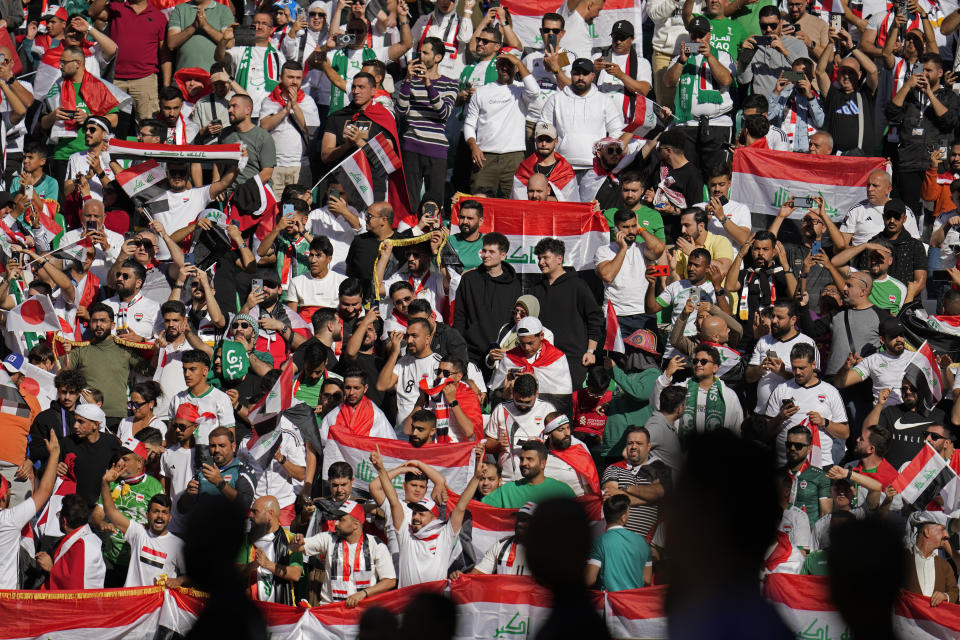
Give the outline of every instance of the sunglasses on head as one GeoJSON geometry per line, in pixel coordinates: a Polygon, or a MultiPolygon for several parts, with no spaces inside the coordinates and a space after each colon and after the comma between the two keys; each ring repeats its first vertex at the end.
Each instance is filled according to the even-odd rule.
{"type": "Polygon", "coordinates": [[[807,447],[808,445],[803,443],[795,442],[786,442],[786,448],[789,450],[800,450],[807,447]]]}

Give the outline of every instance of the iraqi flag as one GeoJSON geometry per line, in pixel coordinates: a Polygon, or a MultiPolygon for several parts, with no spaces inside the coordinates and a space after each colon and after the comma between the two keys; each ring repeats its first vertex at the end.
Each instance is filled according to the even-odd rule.
{"type": "Polygon", "coordinates": [[[925,341],[914,354],[904,370],[904,377],[908,379],[917,391],[918,395],[928,411],[933,409],[943,396],[943,381],[940,367],[929,344],[925,341]]]}
{"type": "Polygon", "coordinates": [[[642,95],[638,95],[635,101],[635,106],[634,117],[624,128],[624,132],[628,132],[633,133],[635,138],[652,138],[659,134],[664,128],[664,124],[660,117],[662,110],[660,106],[648,98],[642,95]]]}
{"type": "Polygon", "coordinates": [[[99,590],[68,592],[64,591],[52,592],[35,591],[27,592],[5,591],[0,597],[0,640],[26,639],[47,640],[152,640],[157,631],[163,599],[163,589],[159,587],[99,590]]]}
{"type": "Polygon", "coordinates": [[[469,575],[449,583],[449,595],[457,607],[457,630],[454,636],[455,640],[485,640],[491,638],[534,638],[541,625],[545,622],[551,611],[552,594],[528,576],[488,575],[469,575]]]}
{"type": "MultiPolygon", "coordinates": [[[[556,237],[565,243],[565,262],[578,270],[593,269],[596,250],[610,243],[609,226],[602,212],[592,203],[566,202],[535,202],[477,197],[473,198],[483,205],[484,215],[480,230],[484,234],[494,231],[504,234],[510,240],[510,253],[506,259],[518,273],[539,273],[533,251],[536,244],[543,238],[556,237]]],[[[454,199],[451,224],[458,224],[459,202],[470,197],[464,194],[457,194],[454,199]]]]}
{"type": "Polygon", "coordinates": [[[246,455],[257,464],[260,470],[264,470],[268,468],[281,444],[283,433],[278,424],[276,427],[266,433],[261,435],[254,429],[251,434],[245,445],[246,451],[246,455]]]}
{"type": "Polygon", "coordinates": [[[61,331],[62,327],[49,298],[44,295],[37,295],[31,297],[19,305],[7,312],[6,329],[10,331],[30,331],[40,333],[61,331]]]}
{"type": "Polygon", "coordinates": [[[249,421],[254,424],[273,418],[281,412],[291,407],[294,401],[294,376],[293,371],[295,367],[292,358],[286,362],[281,370],[281,374],[272,388],[260,401],[249,414],[249,421]]]}
{"type": "MultiPolygon", "coordinates": [[[[557,163],[548,178],[548,184],[557,200],[562,202],[573,201],[579,201],[579,187],[574,170],[567,160],[559,154],[555,154],[557,163]]],[[[530,178],[533,174],[539,157],[534,153],[527,157],[518,167],[514,175],[511,199],[516,200],[527,200],[527,186],[530,178]]]]}
{"type": "MultiPolygon", "coordinates": [[[[908,513],[923,508],[944,491],[951,496],[957,496],[958,475],[948,463],[928,442],[923,447],[891,484],[901,496],[904,503],[903,512],[908,513]]],[[[956,509],[956,505],[944,504],[944,511],[950,513],[956,509]]]]}
{"type": "MultiPolygon", "coordinates": [[[[358,436],[341,427],[331,426],[324,450],[322,473],[324,478],[333,462],[346,461],[355,471],[353,488],[368,492],[370,482],[377,477],[377,472],[369,460],[370,454],[378,448],[387,469],[392,469],[414,459],[420,460],[436,469],[446,480],[447,487],[460,493],[464,490],[473,474],[475,442],[469,441],[461,443],[439,444],[430,444],[417,448],[406,442],[390,439],[358,436]]],[[[397,476],[396,485],[402,489],[402,477],[397,476]]]]}
{"type": "Polygon", "coordinates": [[[931,328],[941,333],[957,337],[960,337],[960,316],[940,315],[930,315],[922,308],[915,309],[915,315],[922,320],[931,328]]]}
{"type": "Polygon", "coordinates": [[[603,348],[609,352],[625,353],[625,345],[621,333],[618,318],[614,309],[612,302],[608,300],[605,307],[606,323],[606,334],[603,348]]]}
{"type": "MultiPolygon", "coordinates": [[[[865,198],[867,181],[871,170],[886,170],[887,162],[884,158],[865,158],[811,155],[746,147],[734,150],[731,199],[747,204],[753,212],[776,216],[782,204],[794,196],[822,196],[825,201],[825,211],[835,223],[841,221],[850,209],[865,198]]],[[[800,219],[806,214],[806,210],[798,209],[791,214],[791,218],[800,219]]]]}
{"type": "Polygon", "coordinates": [[[167,162],[178,161],[196,163],[208,163],[225,161],[242,162],[242,143],[211,145],[178,145],[143,143],[112,138],[109,142],[108,150],[112,159],[130,159],[139,160],[154,159],[167,162]]]}
{"type": "Polygon", "coordinates": [[[604,592],[604,617],[611,634],[614,638],[638,638],[661,639],[667,638],[667,619],[663,603],[666,593],[667,586],[655,586],[622,591],[604,592]]]}
{"type": "MultiPolygon", "coordinates": [[[[566,0],[502,0],[502,6],[510,11],[513,23],[512,27],[521,42],[530,43],[537,48],[543,48],[543,43],[540,29],[543,14],[554,12],[558,12],[566,0]]],[[[639,51],[642,47],[640,27],[642,20],[643,0],[606,0],[598,17],[594,19],[589,31],[593,38],[590,48],[606,47],[611,44],[610,36],[613,24],[619,20],[629,20],[636,28],[637,38],[635,44],[639,51]]],[[[592,52],[588,50],[576,54],[588,55],[592,52]]]]}
{"type": "Polygon", "coordinates": [[[402,167],[400,157],[388,142],[388,138],[384,133],[379,133],[340,163],[332,172],[333,177],[345,190],[345,200],[358,211],[366,210],[374,202],[387,200],[389,176],[402,167]]]}
{"type": "MultiPolygon", "coordinates": [[[[304,608],[261,602],[255,602],[265,620],[269,638],[279,640],[284,639],[315,638],[333,638],[337,636],[316,633],[314,626],[315,619],[308,608],[304,608]]],[[[159,625],[177,633],[182,637],[188,634],[206,605],[206,598],[192,590],[164,589],[162,593],[163,606],[159,616],[159,625]]]]}
{"type": "Polygon", "coordinates": [[[131,199],[135,198],[141,201],[149,201],[165,194],[167,189],[166,180],[166,167],[155,160],[151,159],[132,166],[116,174],[116,180],[131,199]]]}

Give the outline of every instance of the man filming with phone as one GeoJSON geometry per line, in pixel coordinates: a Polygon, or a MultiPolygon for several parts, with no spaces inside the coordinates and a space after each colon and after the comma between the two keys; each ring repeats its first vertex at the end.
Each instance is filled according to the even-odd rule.
{"type": "Polygon", "coordinates": [[[738,59],[737,68],[737,77],[742,85],[750,84],[753,93],[768,96],[774,91],[782,71],[790,70],[792,65],[797,59],[808,55],[808,50],[803,41],[795,37],[784,35],[782,31],[780,12],[776,6],[768,6],[761,9],[758,15],[761,34],[749,37],[743,44],[743,49],[738,59]]]}

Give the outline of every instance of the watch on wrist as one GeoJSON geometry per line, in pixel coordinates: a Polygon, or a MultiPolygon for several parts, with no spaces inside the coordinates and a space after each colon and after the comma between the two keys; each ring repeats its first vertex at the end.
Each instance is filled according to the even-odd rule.
{"type": "Polygon", "coordinates": [[[217,483],[216,487],[217,487],[218,490],[222,490],[226,484],[226,480],[225,479],[221,479],[221,481],[217,483]]]}
{"type": "Polygon", "coordinates": [[[455,408],[455,407],[459,406],[459,401],[455,399],[454,401],[447,403],[448,408],[455,408]]]}

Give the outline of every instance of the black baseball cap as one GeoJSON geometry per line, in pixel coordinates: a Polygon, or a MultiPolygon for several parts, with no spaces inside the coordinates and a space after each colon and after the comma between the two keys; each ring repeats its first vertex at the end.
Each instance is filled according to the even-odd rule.
{"type": "Polygon", "coordinates": [[[586,58],[578,58],[572,63],[571,72],[575,72],[579,71],[583,73],[591,73],[595,71],[594,62],[586,58]]]}
{"type": "Polygon", "coordinates": [[[688,33],[696,37],[700,37],[711,31],[712,27],[708,19],[702,16],[694,16],[687,26],[688,33]]]}
{"type": "Polygon", "coordinates": [[[906,213],[906,205],[901,199],[890,199],[884,206],[882,216],[885,219],[893,217],[900,218],[906,213]]]}
{"type": "Polygon", "coordinates": [[[891,316],[883,319],[880,324],[878,332],[880,336],[891,338],[904,335],[905,330],[901,322],[896,318],[891,316]]]}
{"type": "Polygon", "coordinates": [[[613,25],[611,31],[612,37],[621,36],[624,38],[635,37],[635,30],[633,24],[627,20],[618,20],[613,25]]]}

